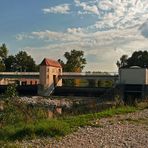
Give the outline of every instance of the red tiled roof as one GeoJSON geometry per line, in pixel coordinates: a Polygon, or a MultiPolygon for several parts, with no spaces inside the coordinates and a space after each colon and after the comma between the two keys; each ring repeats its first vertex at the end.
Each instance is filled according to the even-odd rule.
{"type": "Polygon", "coordinates": [[[58,61],[53,60],[45,58],[44,58],[40,65],[43,66],[51,66],[55,67],[62,68],[62,67],[58,61]]]}

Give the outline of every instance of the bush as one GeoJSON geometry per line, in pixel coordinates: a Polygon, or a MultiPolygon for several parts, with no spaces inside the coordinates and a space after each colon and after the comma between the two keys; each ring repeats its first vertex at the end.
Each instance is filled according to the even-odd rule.
{"type": "Polygon", "coordinates": [[[27,104],[25,104],[19,101],[19,99],[15,98],[14,99],[10,99],[3,101],[5,102],[4,104],[4,108],[0,113],[0,124],[1,122],[0,126],[2,127],[6,125],[12,125],[16,123],[22,122],[26,123],[26,124],[31,122],[38,121],[38,120],[47,118],[46,110],[43,108],[41,108],[27,104]]]}
{"type": "Polygon", "coordinates": [[[17,96],[16,84],[9,84],[7,87],[5,94],[6,97],[8,98],[12,98],[17,96]]]}

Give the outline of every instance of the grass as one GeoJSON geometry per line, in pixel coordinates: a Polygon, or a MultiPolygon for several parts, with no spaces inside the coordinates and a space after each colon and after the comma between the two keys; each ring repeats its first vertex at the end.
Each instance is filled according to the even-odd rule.
{"type": "Polygon", "coordinates": [[[22,123],[17,123],[14,125],[8,125],[4,127],[0,130],[0,140],[3,141],[10,141],[26,139],[32,139],[38,137],[46,137],[48,136],[53,137],[57,137],[64,136],[69,133],[70,133],[75,130],[79,127],[82,127],[87,125],[91,125],[91,123],[93,120],[102,118],[106,117],[110,117],[117,114],[123,114],[133,112],[134,112],[138,109],[136,107],[132,107],[125,106],[117,108],[113,108],[97,113],[89,114],[73,116],[47,120],[47,119],[35,121],[28,124],[22,123]]]}
{"type": "MultiPolygon", "coordinates": [[[[102,112],[94,113],[79,115],[63,117],[60,117],[56,119],[44,119],[38,118],[38,120],[36,120],[26,123],[21,120],[17,122],[14,123],[16,124],[8,123],[0,129],[0,146],[2,142],[9,145],[9,141],[20,140],[27,139],[31,139],[43,137],[59,137],[64,136],[78,129],[78,127],[83,127],[88,125],[91,126],[95,126],[91,123],[94,121],[98,120],[102,118],[111,117],[115,115],[122,114],[131,113],[136,111],[141,110],[145,108],[148,108],[148,102],[143,102],[145,103],[140,103],[139,105],[135,107],[129,106],[124,106],[116,108],[116,107],[111,108],[103,111],[102,112]]],[[[97,126],[100,127],[100,125],[97,126]]],[[[138,121],[133,121],[136,122],[138,121]]]]}

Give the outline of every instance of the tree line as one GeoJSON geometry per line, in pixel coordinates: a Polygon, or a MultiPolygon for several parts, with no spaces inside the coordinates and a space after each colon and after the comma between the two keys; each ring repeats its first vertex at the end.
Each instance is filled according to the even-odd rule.
{"type": "MultiPolygon", "coordinates": [[[[22,72],[34,72],[39,71],[39,65],[36,64],[33,58],[24,51],[20,51],[15,55],[9,55],[8,52],[9,52],[5,44],[2,44],[0,47],[0,71],[3,72],[13,72],[17,71],[22,72]]],[[[85,52],[76,50],[72,50],[69,52],[65,52],[64,57],[66,58],[66,62],[65,63],[60,59],[58,59],[59,63],[62,65],[64,73],[65,72],[81,72],[85,66],[86,62],[86,60],[84,57],[84,53],[85,52]]]]}
{"type": "Polygon", "coordinates": [[[134,53],[130,56],[132,57],[128,57],[128,55],[122,55],[120,59],[118,60],[116,64],[118,68],[130,68],[132,66],[138,66],[142,68],[148,68],[148,51],[144,50],[146,51],[142,51],[141,50],[137,51],[133,52],[134,53]]]}
{"type": "Polygon", "coordinates": [[[0,71],[3,72],[17,72],[15,71],[22,72],[34,72],[39,71],[39,65],[36,64],[33,58],[24,51],[20,51],[15,55],[8,55],[8,51],[9,52],[5,44],[2,44],[0,47],[0,71]]]}
{"type": "MultiPolygon", "coordinates": [[[[8,52],[9,52],[5,44],[1,44],[3,45],[0,45],[0,71],[13,72],[17,71],[28,72],[34,72],[39,71],[39,65],[36,64],[34,59],[24,51],[20,51],[15,55],[9,55],[8,52]]],[[[86,59],[84,56],[84,51],[80,50],[76,50],[74,49],[69,52],[65,52],[64,55],[64,56],[66,60],[65,63],[63,60],[59,59],[58,60],[61,65],[62,65],[64,73],[65,72],[82,72],[86,64],[86,59]]],[[[144,51],[138,50],[140,51],[134,51],[130,58],[128,55],[122,55],[120,59],[118,60],[116,64],[118,68],[128,68],[132,66],[138,66],[142,68],[148,68],[148,51],[144,51]]]]}

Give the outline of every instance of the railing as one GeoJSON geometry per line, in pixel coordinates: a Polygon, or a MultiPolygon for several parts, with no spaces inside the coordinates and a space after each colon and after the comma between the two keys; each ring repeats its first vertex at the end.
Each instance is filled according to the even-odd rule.
{"type": "Polygon", "coordinates": [[[0,72],[0,75],[39,75],[39,72],[0,72]]]}
{"type": "Polygon", "coordinates": [[[119,74],[116,72],[99,72],[101,73],[97,72],[99,73],[91,72],[79,72],[81,73],[77,72],[64,72],[63,71],[62,76],[94,76],[92,75],[99,76],[103,76],[101,75],[106,76],[115,76],[119,74]]]}
{"type": "MultiPolygon", "coordinates": [[[[101,73],[97,72],[99,73],[91,72],[64,72],[60,74],[62,75],[60,76],[116,76],[119,74],[116,72],[99,72],[101,73]]],[[[37,76],[41,74],[38,72],[0,72],[0,75],[11,75],[9,76],[14,75],[19,75],[17,76],[25,75],[29,75],[27,76],[32,75],[37,76]]]]}

